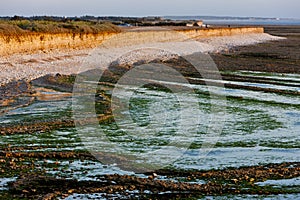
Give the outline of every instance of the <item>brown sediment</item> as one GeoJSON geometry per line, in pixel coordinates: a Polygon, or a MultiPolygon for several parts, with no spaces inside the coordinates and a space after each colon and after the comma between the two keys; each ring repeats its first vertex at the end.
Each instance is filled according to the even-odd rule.
{"type": "Polygon", "coordinates": [[[62,196],[66,197],[75,193],[84,194],[98,193],[115,194],[117,193],[122,196],[129,197],[129,191],[139,191],[134,194],[139,198],[148,198],[161,199],[172,198],[195,197],[203,195],[218,195],[241,194],[257,194],[262,195],[279,194],[283,192],[279,189],[273,189],[266,187],[255,185],[255,182],[268,179],[283,179],[297,177],[300,175],[300,163],[283,163],[281,164],[271,164],[264,166],[256,166],[233,169],[201,171],[185,171],[181,172],[171,171],[158,171],[158,176],[163,175],[167,175],[171,177],[185,178],[189,180],[201,179],[207,181],[203,184],[199,184],[184,182],[178,182],[166,180],[159,180],[156,176],[150,175],[146,178],[140,178],[135,176],[123,175],[110,175],[98,176],[96,181],[79,181],[72,179],[55,178],[42,175],[31,174],[23,175],[16,181],[10,184],[10,191],[19,197],[34,198],[47,198],[51,199],[57,197],[62,196]],[[146,193],[143,191],[151,191],[146,193]]]}
{"type": "MultiPolygon", "coordinates": [[[[258,91],[268,93],[272,93],[292,95],[299,95],[300,91],[278,89],[272,88],[259,87],[257,86],[243,85],[231,83],[218,82],[222,80],[256,83],[271,84],[282,86],[300,87],[300,81],[289,80],[284,83],[282,83],[276,79],[261,77],[257,77],[234,75],[230,75],[214,70],[203,68],[202,75],[189,63],[183,58],[179,57],[179,58],[167,60],[167,61],[154,60],[149,63],[162,63],[180,72],[181,75],[185,76],[189,83],[193,84],[213,86],[221,86],[226,88],[237,89],[241,89],[253,91],[258,91]],[[203,76],[204,73],[206,77],[203,76]]],[[[119,65],[112,65],[106,70],[105,74],[110,76],[103,76],[102,79],[116,83],[120,77],[128,71],[133,68],[135,64],[127,66],[119,65]]],[[[142,71],[143,77],[147,77],[148,73],[150,78],[153,72],[146,71],[142,71]]],[[[180,77],[173,76],[171,74],[169,79],[173,82],[175,80],[180,77]],[[171,79],[175,79],[173,81],[171,79]]],[[[155,80],[147,80],[149,81],[155,83],[155,80]]],[[[164,75],[164,78],[168,77],[168,75],[164,75]]],[[[169,85],[166,82],[165,85],[169,85]]],[[[135,80],[139,79],[137,77],[135,80]]]]}
{"type": "Polygon", "coordinates": [[[159,170],[154,173],[171,177],[189,177],[195,179],[205,179],[224,180],[233,181],[236,183],[241,182],[248,181],[252,180],[252,182],[262,181],[268,179],[282,179],[283,177],[287,179],[300,176],[300,162],[293,163],[295,162],[285,162],[287,163],[275,164],[270,164],[263,166],[247,167],[243,167],[235,169],[218,170],[206,171],[189,171],[167,170],[159,170]]]}
{"type": "Polygon", "coordinates": [[[273,35],[286,37],[286,39],[277,41],[271,41],[259,44],[249,46],[239,47],[235,47],[228,52],[224,52],[217,54],[211,54],[212,57],[219,69],[219,70],[224,71],[228,70],[231,71],[241,70],[258,71],[265,72],[288,73],[300,73],[300,26],[278,26],[276,27],[270,26],[265,28],[265,32],[273,35]]]}
{"type": "MultiPolygon", "coordinates": [[[[29,152],[31,153],[23,152],[11,152],[13,149],[14,151],[17,149],[12,148],[10,149],[3,149],[0,153],[0,158],[17,158],[15,159],[24,158],[30,158],[49,159],[82,159],[95,160],[94,156],[93,156],[89,153],[80,153],[71,151],[59,152],[29,152]]],[[[27,148],[23,149],[22,147],[18,149],[19,151],[21,150],[23,151],[27,148]]],[[[31,148],[31,150],[34,149],[39,149],[37,148],[31,148]]]]}
{"type": "MultiPolygon", "coordinates": [[[[17,124],[11,125],[1,126],[0,129],[0,135],[4,135],[23,134],[27,134],[38,133],[47,132],[58,129],[62,128],[75,127],[75,123],[74,120],[62,119],[58,119],[56,120],[52,120],[44,122],[35,122],[24,124],[15,125],[17,124]]],[[[96,123],[94,118],[86,118],[88,119],[77,121],[76,120],[77,125],[85,125],[92,124],[96,123]]],[[[108,115],[102,116],[103,115],[96,117],[99,122],[109,121],[108,120],[112,119],[112,115],[106,114],[108,115]]]]}
{"type": "Polygon", "coordinates": [[[1,107],[0,113],[2,113],[6,112],[11,109],[14,109],[28,105],[33,102],[34,98],[32,98],[32,94],[34,94],[34,91],[29,83],[23,80],[18,80],[20,81],[13,81],[7,84],[3,85],[0,86],[0,109],[1,107]]]}
{"type": "Polygon", "coordinates": [[[49,74],[33,80],[31,82],[32,85],[41,87],[50,88],[56,90],[66,92],[70,92],[70,94],[73,90],[73,85],[75,81],[76,77],[76,75],[65,75],[57,73],[56,75],[49,74]]]}
{"type": "Polygon", "coordinates": [[[57,93],[57,91],[55,90],[44,88],[35,88],[35,94],[33,94],[34,98],[35,96],[38,101],[55,101],[60,100],[67,97],[71,97],[72,95],[72,93],[61,93],[63,92],[57,93]],[[56,94],[53,94],[54,93],[56,94]]]}
{"type": "Polygon", "coordinates": [[[7,84],[3,85],[0,86],[0,103],[1,105],[1,101],[11,98],[14,98],[25,94],[29,94],[32,93],[31,86],[29,83],[23,80],[18,80],[20,81],[14,81],[7,84]]]}
{"type": "Polygon", "coordinates": [[[20,125],[22,124],[17,125],[17,124],[6,126],[2,126],[0,127],[0,131],[1,135],[23,134],[30,134],[38,132],[45,132],[64,127],[74,127],[74,121],[72,120],[67,120],[57,119],[57,121],[41,122],[36,122],[20,125]]]}

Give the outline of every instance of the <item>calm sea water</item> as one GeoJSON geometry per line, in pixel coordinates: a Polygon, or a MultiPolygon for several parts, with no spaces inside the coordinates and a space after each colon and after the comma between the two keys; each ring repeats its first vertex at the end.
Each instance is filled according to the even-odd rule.
{"type": "Polygon", "coordinates": [[[204,23],[209,24],[220,24],[225,25],[223,24],[240,25],[300,25],[300,19],[282,19],[277,20],[204,20],[204,23]]]}
{"type": "Polygon", "coordinates": [[[166,18],[174,20],[203,20],[205,24],[209,24],[228,25],[275,25],[300,25],[300,19],[260,19],[251,18],[243,19],[233,19],[235,18],[229,19],[221,19],[223,18],[218,19],[206,17],[196,16],[176,16],[172,17],[164,17],[166,18]]]}

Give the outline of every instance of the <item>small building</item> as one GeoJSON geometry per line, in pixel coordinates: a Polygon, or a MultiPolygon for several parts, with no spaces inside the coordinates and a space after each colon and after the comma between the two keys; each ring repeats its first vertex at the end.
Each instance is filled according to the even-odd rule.
{"type": "Polygon", "coordinates": [[[199,20],[201,21],[196,21],[188,22],[187,21],[186,26],[191,27],[195,26],[198,27],[202,27],[203,25],[203,21],[199,20]]]}
{"type": "Polygon", "coordinates": [[[196,22],[195,21],[194,26],[198,26],[202,27],[203,25],[203,21],[201,20],[196,22]]]}

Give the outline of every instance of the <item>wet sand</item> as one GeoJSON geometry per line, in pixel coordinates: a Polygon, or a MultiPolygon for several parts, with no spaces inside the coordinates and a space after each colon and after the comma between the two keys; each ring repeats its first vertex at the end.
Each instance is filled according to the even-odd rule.
{"type": "Polygon", "coordinates": [[[242,70],[257,71],[266,72],[289,73],[300,73],[300,26],[269,26],[265,28],[265,32],[273,35],[288,38],[284,40],[274,41],[259,44],[252,46],[236,47],[231,50],[230,51],[218,54],[211,54],[212,57],[221,71],[232,70],[242,70]]]}

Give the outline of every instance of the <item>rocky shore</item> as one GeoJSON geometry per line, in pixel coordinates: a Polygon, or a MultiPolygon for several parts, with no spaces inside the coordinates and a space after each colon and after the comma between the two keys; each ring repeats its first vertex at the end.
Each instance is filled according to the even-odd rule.
{"type": "Polygon", "coordinates": [[[283,163],[281,164],[272,164],[265,166],[258,166],[246,167],[238,169],[194,172],[195,171],[161,171],[150,173],[147,178],[140,178],[135,176],[121,175],[107,175],[97,178],[99,181],[82,181],[66,179],[62,179],[34,174],[30,174],[22,176],[15,182],[10,184],[10,189],[15,195],[12,196],[19,198],[42,199],[54,199],[58,197],[66,198],[75,193],[83,194],[104,193],[103,197],[115,194],[121,198],[130,199],[171,199],[194,198],[209,195],[251,194],[267,195],[276,194],[281,194],[280,190],[273,188],[259,186],[253,183],[269,179],[288,178],[299,177],[300,163],[283,163]],[[166,175],[170,178],[176,178],[186,179],[190,181],[200,179],[205,180],[205,184],[195,184],[186,182],[166,181],[160,178],[166,175]],[[130,194],[130,191],[136,191],[130,194]]]}
{"type": "MultiPolygon", "coordinates": [[[[299,178],[300,162],[291,162],[263,164],[240,167],[209,170],[184,170],[169,168],[133,175],[109,174],[93,176],[87,175],[91,180],[82,180],[66,177],[57,177],[54,172],[66,172],[70,175],[78,174],[89,174],[80,162],[87,164],[92,161],[96,161],[95,157],[85,150],[78,148],[80,140],[72,138],[72,143],[68,146],[71,139],[66,136],[72,131],[61,133],[62,139],[58,142],[51,131],[74,128],[74,121],[67,112],[62,116],[58,115],[52,118],[46,117],[42,115],[19,123],[2,122],[0,129],[0,135],[5,141],[0,144],[0,165],[1,177],[12,177],[5,189],[0,191],[0,198],[7,199],[62,199],[78,194],[101,194],[98,198],[149,199],[183,199],[200,198],[204,196],[257,195],[299,194],[299,185],[291,187],[273,187],[269,185],[263,186],[257,183],[269,180],[277,180],[299,178]],[[33,133],[33,138],[39,138],[36,136],[42,133],[46,143],[33,145],[22,137],[33,133]],[[70,169],[65,168],[66,163],[75,163],[76,169],[70,169]],[[17,141],[17,145],[10,144],[17,141]],[[12,136],[16,141],[10,140],[12,136]]],[[[242,70],[261,72],[300,73],[300,46],[300,27],[266,27],[267,32],[276,36],[265,34],[254,34],[198,39],[192,42],[170,42],[163,44],[153,44],[119,48],[101,48],[94,51],[90,49],[78,50],[49,50],[29,55],[19,54],[0,58],[0,95],[1,111],[3,115],[9,110],[29,105],[33,102],[43,102],[41,91],[47,94],[57,90],[70,98],[76,74],[91,70],[86,73],[93,73],[94,66],[89,55],[96,53],[107,60],[97,60],[97,63],[107,67],[101,80],[100,86],[112,85],[127,71],[136,65],[152,62],[162,63],[179,71],[191,84],[204,85],[206,81],[199,79],[198,74],[186,60],[182,59],[180,55],[187,55],[198,51],[209,54],[214,60],[220,71],[226,89],[240,89],[268,94],[298,97],[300,92],[279,88],[282,87],[300,87],[299,81],[293,79],[284,81],[264,76],[256,77],[248,75],[228,74],[227,72],[242,70]],[[263,88],[249,83],[267,84],[279,86],[278,88],[263,88]],[[180,54],[168,51],[174,47],[180,54]],[[230,82],[240,82],[240,86],[230,82]]],[[[99,122],[113,122],[109,104],[110,98],[106,97],[96,100],[104,114],[97,113],[99,122]]],[[[98,152],[100,158],[113,156],[98,152]]],[[[237,96],[231,96],[230,100],[244,98],[237,96]]],[[[283,102],[280,106],[289,106],[289,102],[283,102]]],[[[89,124],[88,118],[81,123],[89,124]]],[[[219,85],[213,79],[211,84],[219,85]]],[[[293,108],[298,108],[296,104],[293,108]]]]}
{"type": "MultiPolygon", "coordinates": [[[[188,42],[171,42],[151,44],[145,44],[128,47],[128,46],[117,48],[100,47],[97,51],[97,53],[102,54],[96,64],[100,67],[107,67],[108,63],[118,60],[123,64],[132,62],[136,62],[142,59],[161,59],[165,60],[173,58],[175,56],[173,52],[183,55],[187,55],[196,52],[217,52],[228,51],[234,47],[254,44],[281,39],[284,39],[266,34],[246,34],[244,35],[240,35],[206,38],[198,39],[188,42]],[[160,51],[153,52],[146,50],[150,48],[160,49],[160,51]],[[130,53],[124,61],[122,55],[130,53]],[[145,51],[140,51],[142,49],[145,51]]],[[[92,49],[75,50],[66,48],[62,50],[46,49],[39,53],[29,54],[16,54],[9,56],[2,56],[0,59],[0,68],[1,72],[0,79],[0,84],[2,85],[15,80],[19,80],[23,79],[29,81],[48,74],[63,74],[65,75],[76,74],[95,68],[95,66],[85,62],[90,60],[89,55],[93,54],[94,50],[92,49]]]]}

